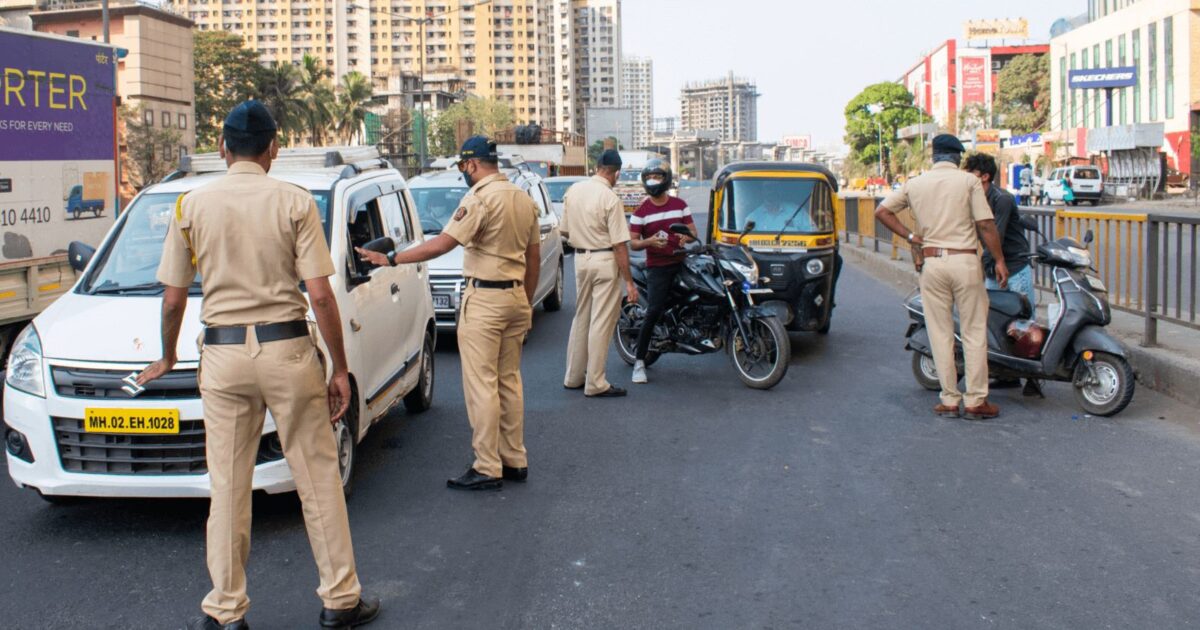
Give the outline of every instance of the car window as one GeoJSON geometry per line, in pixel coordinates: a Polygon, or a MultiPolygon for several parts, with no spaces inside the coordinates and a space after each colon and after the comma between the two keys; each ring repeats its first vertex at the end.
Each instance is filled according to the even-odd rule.
{"type": "MultiPolygon", "coordinates": [[[[150,193],[139,196],[123,213],[116,234],[97,253],[97,262],[81,289],[86,292],[102,291],[118,295],[125,292],[142,294],[162,287],[156,280],[157,269],[162,256],[163,242],[174,213],[179,193],[150,193]]],[[[326,191],[313,191],[327,241],[329,237],[328,212],[330,193],[326,191]]],[[[198,276],[193,292],[199,294],[198,276]]]]}
{"type": "Polygon", "coordinates": [[[362,247],[371,241],[386,235],[386,229],[381,216],[379,199],[373,199],[359,205],[354,209],[353,218],[348,227],[348,236],[351,246],[348,251],[348,255],[351,261],[351,275],[360,277],[367,276],[373,267],[370,263],[365,262],[354,251],[354,247],[362,247]]]}
{"type": "Polygon", "coordinates": [[[1074,173],[1074,177],[1080,179],[1086,179],[1090,180],[1095,179],[1100,179],[1100,174],[1098,170],[1094,168],[1077,168],[1074,173]]]}
{"type": "Polygon", "coordinates": [[[452,218],[462,199],[468,191],[467,187],[456,186],[440,188],[418,188],[410,189],[420,219],[422,231],[426,235],[439,235],[452,218]]]}
{"type": "Polygon", "coordinates": [[[562,203],[566,193],[566,191],[576,182],[572,181],[555,181],[553,182],[546,182],[546,186],[550,196],[551,201],[555,203],[562,203]]]}
{"type": "Polygon", "coordinates": [[[398,193],[390,193],[378,198],[379,209],[385,225],[386,234],[396,240],[398,244],[407,243],[412,240],[410,227],[407,220],[405,211],[398,193]]]}
{"type": "Polygon", "coordinates": [[[541,191],[541,187],[538,183],[524,182],[521,186],[533,200],[538,210],[538,217],[543,218],[547,215],[548,209],[546,200],[541,191]]]}

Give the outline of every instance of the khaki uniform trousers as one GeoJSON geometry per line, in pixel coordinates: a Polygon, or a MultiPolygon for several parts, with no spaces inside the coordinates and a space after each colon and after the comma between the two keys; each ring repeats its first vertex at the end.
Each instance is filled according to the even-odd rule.
{"type": "Polygon", "coordinates": [[[245,568],[250,546],[252,476],[267,408],[271,411],[288,465],[295,480],[320,581],[317,592],[326,608],[344,609],[356,606],[361,590],[355,566],[347,514],[327,400],[327,386],[314,340],[304,337],[258,344],[251,326],[245,345],[209,345],[202,348],[200,387],[205,419],[207,463],[211,480],[211,502],[207,530],[207,563],[214,587],[201,604],[203,611],[223,624],[245,617],[248,607],[245,568]]]}
{"type": "Polygon", "coordinates": [[[984,283],[982,263],[978,256],[969,253],[926,258],[920,276],[920,286],[926,322],[935,364],[942,387],[940,396],[942,404],[955,407],[961,402],[968,408],[984,403],[988,395],[987,337],[986,325],[989,302],[984,283]],[[955,359],[955,331],[953,312],[956,306],[959,314],[959,333],[963,344],[966,390],[965,397],[958,389],[958,376],[955,359]]]}
{"type": "Polygon", "coordinates": [[[613,252],[575,253],[575,270],[577,295],[576,308],[569,337],[567,362],[564,386],[571,387],[585,386],[585,395],[594,395],[607,391],[611,385],[606,379],[606,369],[612,337],[620,314],[621,300],[621,288],[618,269],[613,252]]]}
{"type": "Polygon", "coordinates": [[[523,386],[520,368],[523,341],[531,326],[532,311],[523,288],[519,286],[508,289],[491,289],[468,286],[464,295],[457,332],[462,369],[464,397],[473,434],[472,444],[475,455],[474,470],[489,477],[501,477],[503,466],[518,468],[528,466],[523,438],[524,418],[523,386]]]}

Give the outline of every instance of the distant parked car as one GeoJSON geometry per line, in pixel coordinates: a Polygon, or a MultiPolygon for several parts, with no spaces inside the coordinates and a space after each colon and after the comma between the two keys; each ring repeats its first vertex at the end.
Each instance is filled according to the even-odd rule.
{"type": "Polygon", "coordinates": [[[1065,203],[1073,206],[1082,201],[1089,201],[1093,206],[1098,204],[1103,195],[1103,186],[1102,177],[1098,167],[1085,165],[1078,165],[1058,168],[1054,170],[1044,183],[1042,193],[1044,203],[1065,203]]]}
{"type": "Polygon", "coordinates": [[[567,190],[574,184],[589,179],[583,176],[559,176],[546,178],[544,180],[552,204],[553,210],[561,221],[563,210],[563,201],[567,190]]]}

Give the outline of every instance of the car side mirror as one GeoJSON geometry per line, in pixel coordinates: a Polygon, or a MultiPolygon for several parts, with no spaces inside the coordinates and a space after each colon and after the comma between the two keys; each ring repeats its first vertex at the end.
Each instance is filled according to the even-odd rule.
{"type": "Polygon", "coordinates": [[[95,248],[78,241],[72,241],[68,247],[68,261],[71,268],[77,272],[82,272],[88,265],[96,252],[95,248]]]}
{"type": "Polygon", "coordinates": [[[1083,238],[1083,244],[1086,246],[1090,245],[1094,239],[1094,233],[1090,228],[1085,234],[1083,238]]]}
{"type": "Polygon", "coordinates": [[[395,240],[391,237],[384,236],[370,241],[362,246],[362,248],[371,251],[384,254],[394,251],[397,247],[395,240]]]}

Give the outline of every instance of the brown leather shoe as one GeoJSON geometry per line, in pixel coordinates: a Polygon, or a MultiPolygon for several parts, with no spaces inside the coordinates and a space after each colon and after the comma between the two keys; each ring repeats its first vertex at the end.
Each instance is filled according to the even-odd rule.
{"type": "Polygon", "coordinates": [[[980,404],[973,407],[968,407],[964,409],[964,415],[967,419],[974,420],[984,420],[994,418],[1000,415],[1000,408],[996,405],[990,403],[985,400],[980,404]]]}
{"type": "Polygon", "coordinates": [[[949,418],[956,418],[960,417],[959,405],[950,406],[942,404],[938,404],[934,409],[935,414],[940,417],[949,418]]]}

